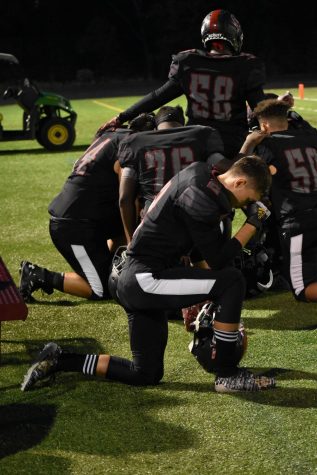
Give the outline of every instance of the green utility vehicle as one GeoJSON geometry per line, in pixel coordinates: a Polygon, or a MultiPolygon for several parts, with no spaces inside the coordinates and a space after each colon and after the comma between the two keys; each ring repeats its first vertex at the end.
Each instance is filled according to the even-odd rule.
{"type": "Polygon", "coordinates": [[[4,130],[2,123],[3,116],[0,113],[0,141],[31,140],[36,139],[42,146],[48,150],[67,150],[71,148],[76,137],[75,126],[77,115],[73,109],[69,100],[62,96],[52,93],[39,90],[37,86],[27,78],[23,77],[15,81],[17,77],[17,71],[21,71],[17,58],[10,54],[0,53],[0,85],[6,80],[6,73],[2,76],[1,71],[9,69],[15,73],[12,76],[12,84],[5,88],[2,96],[4,100],[12,100],[20,106],[22,110],[22,128],[19,130],[4,130]]]}

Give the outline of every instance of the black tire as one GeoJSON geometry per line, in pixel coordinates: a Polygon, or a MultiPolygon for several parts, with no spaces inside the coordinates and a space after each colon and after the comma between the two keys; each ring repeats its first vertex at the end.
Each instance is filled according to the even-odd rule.
{"type": "Polygon", "coordinates": [[[70,149],[74,142],[76,136],[74,127],[70,122],[65,119],[59,118],[53,117],[55,118],[45,118],[40,121],[39,128],[37,134],[37,139],[40,144],[45,148],[52,151],[61,150],[66,150],[70,149]]]}
{"type": "Polygon", "coordinates": [[[49,119],[47,118],[43,118],[42,120],[41,118],[37,129],[35,133],[36,139],[41,146],[45,146],[44,145],[42,142],[41,130],[43,129],[45,122],[49,119]]]}

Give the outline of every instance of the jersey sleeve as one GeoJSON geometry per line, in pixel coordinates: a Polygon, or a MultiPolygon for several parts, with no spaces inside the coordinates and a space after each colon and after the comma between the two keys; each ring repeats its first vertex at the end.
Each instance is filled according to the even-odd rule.
{"type": "Polygon", "coordinates": [[[122,168],[128,167],[137,170],[137,156],[134,151],[129,137],[121,142],[118,152],[118,158],[121,169],[122,168]]]}
{"type": "Polygon", "coordinates": [[[246,87],[247,91],[247,95],[246,99],[252,111],[260,101],[265,99],[263,88],[265,83],[266,79],[265,67],[263,61],[257,58],[253,57],[248,60],[248,68],[247,85],[246,87]]]}
{"type": "Polygon", "coordinates": [[[204,137],[203,138],[204,148],[206,152],[207,157],[212,154],[217,153],[224,154],[224,144],[219,132],[217,130],[210,127],[204,127],[203,132],[204,137]]]}
{"type": "Polygon", "coordinates": [[[174,81],[179,84],[181,84],[181,80],[183,75],[183,65],[184,61],[187,57],[190,52],[195,51],[193,50],[189,50],[187,51],[183,51],[176,54],[172,56],[172,59],[168,76],[169,79],[174,81]]]}
{"type": "Polygon", "coordinates": [[[274,156],[272,152],[269,147],[265,146],[265,143],[266,139],[264,139],[263,142],[258,145],[255,150],[255,153],[263,159],[267,164],[268,165],[273,164],[274,160],[274,156]]]}
{"type": "Polygon", "coordinates": [[[208,225],[213,225],[219,223],[219,209],[216,203],[209,199],[207,199],[206,195],[201,189],[194,185],[190,185],[190,186],[186,188],[176,201],[176,206],[180,209],[184,211],[189,218],[193,220],[198,222],[205,223],[208,225]]]}
{"type": "Polygon", "coordinates": [[[179,217],[185,225],[191,237],[196,254],[206,261],[212,269],[220,268],[228,264],[241,250],[241,244],[236,239],[232,239],[223,244],[223,240],[220,237],[220,223],[222,211],[216,203],[210,199],[206,199],[206,195],[202,190],[195,186],[190,186],[181,194],[176,203],[178,210],[179,217]]]}
{"type": "Polygon", "coordinates": [[[169,79],[160,87],[151,92],[127,109],[119,114],[118,117],[121,123],[123,123],[134,118],[141,113],[147,112],[151,112],[162,106],[183,94],[183,91],[179,84],[174,81],[169,79]]]}
{"type": "Polygon", "coordinates": [[[221,236],[220,223],[220,219],[213,219],[209,214],[201,213],[198,217],[185,211],[184,207],[180,212],[181,217],[190,235],[193,242],[193,247],[194,251],[191,257],[194,261],[201,260],[201,259],[205,260],[212,269],[218,269],[230,264],[234,257],[238,255],[241,250],[241,244],[237,239],[233,238],[225,242],[224,241],[221,236]]]}

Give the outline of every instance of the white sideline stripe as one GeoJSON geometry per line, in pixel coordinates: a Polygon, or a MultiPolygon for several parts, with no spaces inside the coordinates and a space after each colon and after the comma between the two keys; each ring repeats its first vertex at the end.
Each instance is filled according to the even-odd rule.
{"type": "Polygon", "coordinates": [[[313,112],[317,112],[317,109],[313,109],[305,107],[296,107],[296,110],[307,111],[313,112]]]}
{"type": "MultiPolygon", "coordinates": [[[[301,99],[300,97],[296,96],[294,96],[294,99],[298,100],[311,101],[317,102],[317,98],[307,98],[301,99]]],[[[295,110],[297,108],[295,104],[294,107],[295,110]]]]}
{"type": "Polygon", "coordinates": [[[136,278],[142,290],[147,293],[162,295],[180,295],[203,294],[208,294],[217,280],[213,279],[154,279],[152,273],[142,273],[136,274],[136,278]]]}
{"type": "Polygon", "coordinates": [[[72,250],[82,269],[85,274],[90,285],[94,293],[99,297],[103,297],[103,286],[96,270],[85,249],[83,245],[71,245],[72,250]]]}
{"type": "Polygon", "coordinates": [[[303,276],[302,261],[302,248],[303,234],[291,237],[290,250],[290,274],[292,285],[295,290],[295,294],[299,295],[304,288],[303,276]]]}
{"type": "Polygon", "coordinates": [[[107,103],[102,102],[95,100],[92,102],[100,106],[113,110],[120,112],[123,112],[123,109],[119,108],[118,108],[107,103]]]}

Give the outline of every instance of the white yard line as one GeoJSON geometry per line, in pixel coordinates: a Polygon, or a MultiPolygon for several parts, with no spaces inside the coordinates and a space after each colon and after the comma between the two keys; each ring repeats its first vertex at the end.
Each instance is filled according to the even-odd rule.
{"type": "Polygon", "coordinates": [[[300,97],[296,96],[294,96],[294,99],[301,101],[301,100],[308,101],[312,101],[316,102],[317,100],[317,98],[308,98],[300,99],[300,97]]]}
{"type": "Polygon", "coordinates": [[[317,109],[313,109],[305,107],[297,107],[297,106],[295,103],[294,110],[296,111],[300,110],[304,111],[317,112],[317,109]]]}

